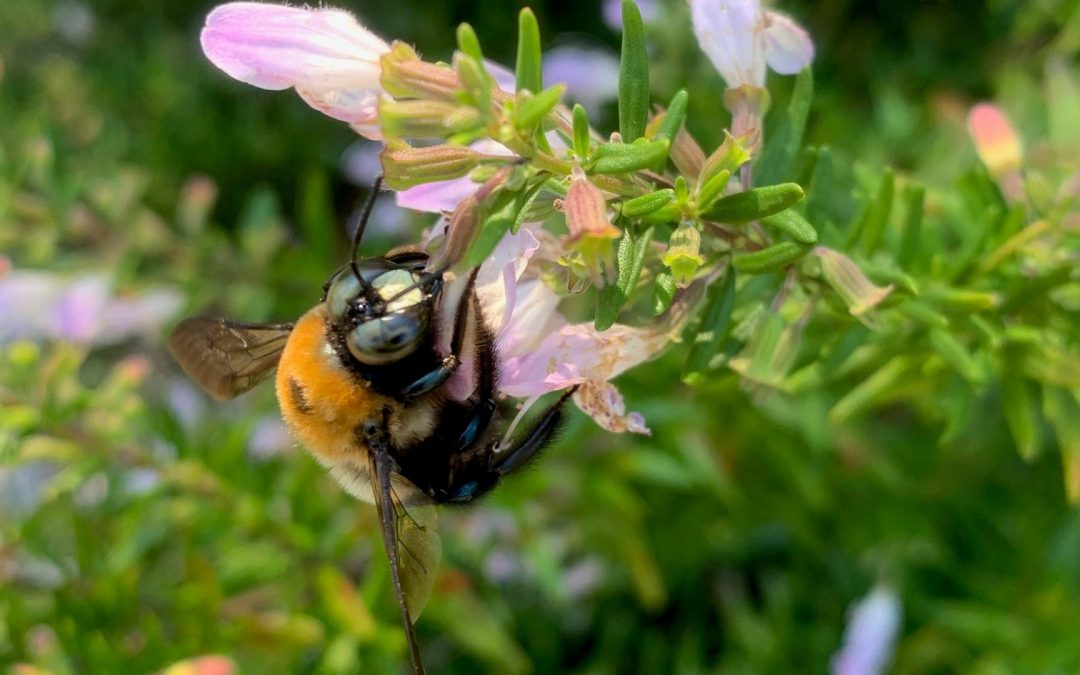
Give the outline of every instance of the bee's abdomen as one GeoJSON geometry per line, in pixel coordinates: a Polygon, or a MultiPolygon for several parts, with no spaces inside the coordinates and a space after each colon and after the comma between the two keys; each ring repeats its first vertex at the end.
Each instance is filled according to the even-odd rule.
{"type": "Polygon", "coordinates": [[[295,325],[281,356],[276,379],[277,396],[284,420],[296,438],[324,464],[333,465],[344,459],[356,459],[356,454],[365,450],[356,431],[366,420],[378,414],[386,406],[395,407],[393,401],[374,392],[367,383],[360,382],[342,366],[336,354],[326,341],[326,306],[320,304],[304,315],[295,325]]]}

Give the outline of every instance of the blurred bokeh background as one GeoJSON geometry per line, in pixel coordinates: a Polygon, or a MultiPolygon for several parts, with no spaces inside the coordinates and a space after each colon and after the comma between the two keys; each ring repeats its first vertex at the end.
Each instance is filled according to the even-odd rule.
{"type": "MultiPolygon", "coordinates": [[[[290,320],[317,300],[323,279],[340,261],[345,226],[377,169],[370,144],[288,93],[264,92],[235,82],[212,67],[199,51],[198,32],[213,3],[121,0],[28,0],[0,3],[0,667],[28,664],[51,673],[151,672],[199,655],[223,654],[243,672],[403,672],[406,655],[371,508],[356,505],[284,434],[269,387],[227,404],[214,404],[183,378],[162,345],[167,328],[182,313],[211,311],[252,320],[290,320]]],[[[417,629],[432,673],[816,673],[828,671],[853,604],[877,587],[898,600],[900,626],[893,673],[1076,673],[1080,668],[1080,516],[1067,502],[1056,443],[1027,463],[1019,458],[991,390],[957,426],[945,400],[937,414],[896,406],[834,427],[825,420],[831,394],[753,396],[731,375],[691,389],[679,381],[679,348],[619,380],[630,408],[643,411],[655,434],[650,438],[605,434],[577,413],[546,459],[476,507],[443,512],[444,561],[436,592],[417,629]]],[[[890,166],[945,191],[977,162],[963,125],[975,101],[996,99],[1028,140],[1061,134],[1045,95],[1048,80],[1076,88],[1080,4],[1070,0],[903,3],[793,0],[780,6],[806,25],[817,43],[816,92],[806,140],[831,146],[851,191],[862,171],[890,166]]],[[[605,2],[529,2],[538,15],[553,80],[576,76],[571,92],[590,107],[601,130],[615,126],[611,80],[619,39],[617,16],[605,2]]],[[[414,43],[426,57],[450,58],[457,22],[472,23],[492,60],[512,62],[519,2],[341,2],[380,34],[414,43]]],[[[641,1],[653,50],[653,91],[660,102],[684,85],[716,97],[693,96],[687,124],[707,149],[716,146],[728,121],[719,104],[722,82],[697,49],[683,0],[641,1]]],[[[380,205],[370,252],[414,238],[429,220],[386,204],[380,205]]],[[[776,78],[773,96],[782,101],[791,82],[776,78]]]]}

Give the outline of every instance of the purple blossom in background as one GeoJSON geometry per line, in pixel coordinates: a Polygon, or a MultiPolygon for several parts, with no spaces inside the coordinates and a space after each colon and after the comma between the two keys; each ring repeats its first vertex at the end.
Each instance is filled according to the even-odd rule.
{"type": "MultiPolygon", "coordinates": [[[[622,30],[622,0],[604,0],[602,6],[602,17],[605,23],[613,30],[618,32],[622,30]]],[[[655,21],[660,15],[660,6],[658,0],[637,0],[636,3],[641,14],[642,18],[645,23],[650,23],[655,21]]]]}
{"type": "Polygon", "coordinates": [[[78,344],[94,345],[116,343],[135,336],[154,334],[178,313],[183,304],[182,294],[172,289],[156,289],[134,296],[117,296],[111,289],[111,284],[104,276],[95,274],[69,279],[47,272],[35,270],[17,270],[0,277],[0,343],[23,339],[57,339],[78,344]]]}
{"type": "Polygon", "coordinates": [[[845,631],[841,650],[832,658],[831,669],[832,675],[877,675],[882,673],[892,658],[902,619],[901,601],[895,590],[888,586],[878,585],[866,596],[848,610],[848,626],[845,631]]]}
{"type": "Polygon", "coordinates": [[[577,45],[567,45],[553,48],[543,56],[544,81],[548,84],[563,83],[567,85],[566,97],[569,101],[581,103],[592,116],[599,115],[604,104],[617,99],[619,78],[619,60],[616,54],[603,47],[588,47],[577,45]]]}

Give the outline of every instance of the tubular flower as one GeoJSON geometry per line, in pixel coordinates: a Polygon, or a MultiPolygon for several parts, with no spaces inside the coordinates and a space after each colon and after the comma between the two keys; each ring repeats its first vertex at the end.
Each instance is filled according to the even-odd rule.
{"type": "Polygon", "coordinates": [[[699,44],[731,89],[746,87],[763,88],[765,83],[766,65],[781,74],[795,74],[810,64],[814,55],[814,46],[807,32],[790,18],[778,12],[763,11],[759,0],[689,0],[694,28],[699,44]]]}
{"type": "Polygon", "coordinates": [[[292,87],[312,107],[332,117],[347,122],[360,134],[377,140],[380,136],[377,116],[380,93],[380,57],[390,49],[387,43],[361,25],[350,13],[336,9],[311,9],[253,2],[236,2],[219,6],[208,15],[201,37],[202,50],[214,64],[233,78],[264,89],[280,90],[292,87]]]}

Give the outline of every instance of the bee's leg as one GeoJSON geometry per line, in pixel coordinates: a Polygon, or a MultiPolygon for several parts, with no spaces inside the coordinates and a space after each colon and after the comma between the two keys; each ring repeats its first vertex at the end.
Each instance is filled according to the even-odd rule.
{"type": "Polygon", "coordinates": [[[413,626],[413,619],[410,615],[401,582],[397,541],[394,522],[395,510],[392,493],[391,475],[396,466],[391,454],[392,447],[388,428],[390,411],[384,408],[381,418],[367,420],[358,431],[368,450],[369,473],[375,502],[380,522],[380,528],[389,563],[391,577],[410,651],[414,672],[421,675],[425,672],[413,626]]]}
{"type": "Polygon", "coordinates": [[[422,376],[404,389],[401,394],[406,400],[414,398],[430,392],[446,382],[453,374],[460,364],[460,358],[468,322],[469,311],[477,301],[474,291],[475,283],[479,268],[473,268],[456,310],[453,331],[451,338],[450,352],[435,369],[422,376]]]}
{"type": "Polygon", "coordinates": [[[562,419],[563,407],[577,387],[573,387],[564,392],[532,425],[520,440],[505,448],[498,448],[497,443],[485,447],[485,461],[487,465],[479,475],[474,474],[466,480],[457,485],[451,485],[440,498],[444,501],[455,503],[466,503],[478,498],[493,488],[502,477],[522,467],[538,453],[554,436],[562,419]]]}

